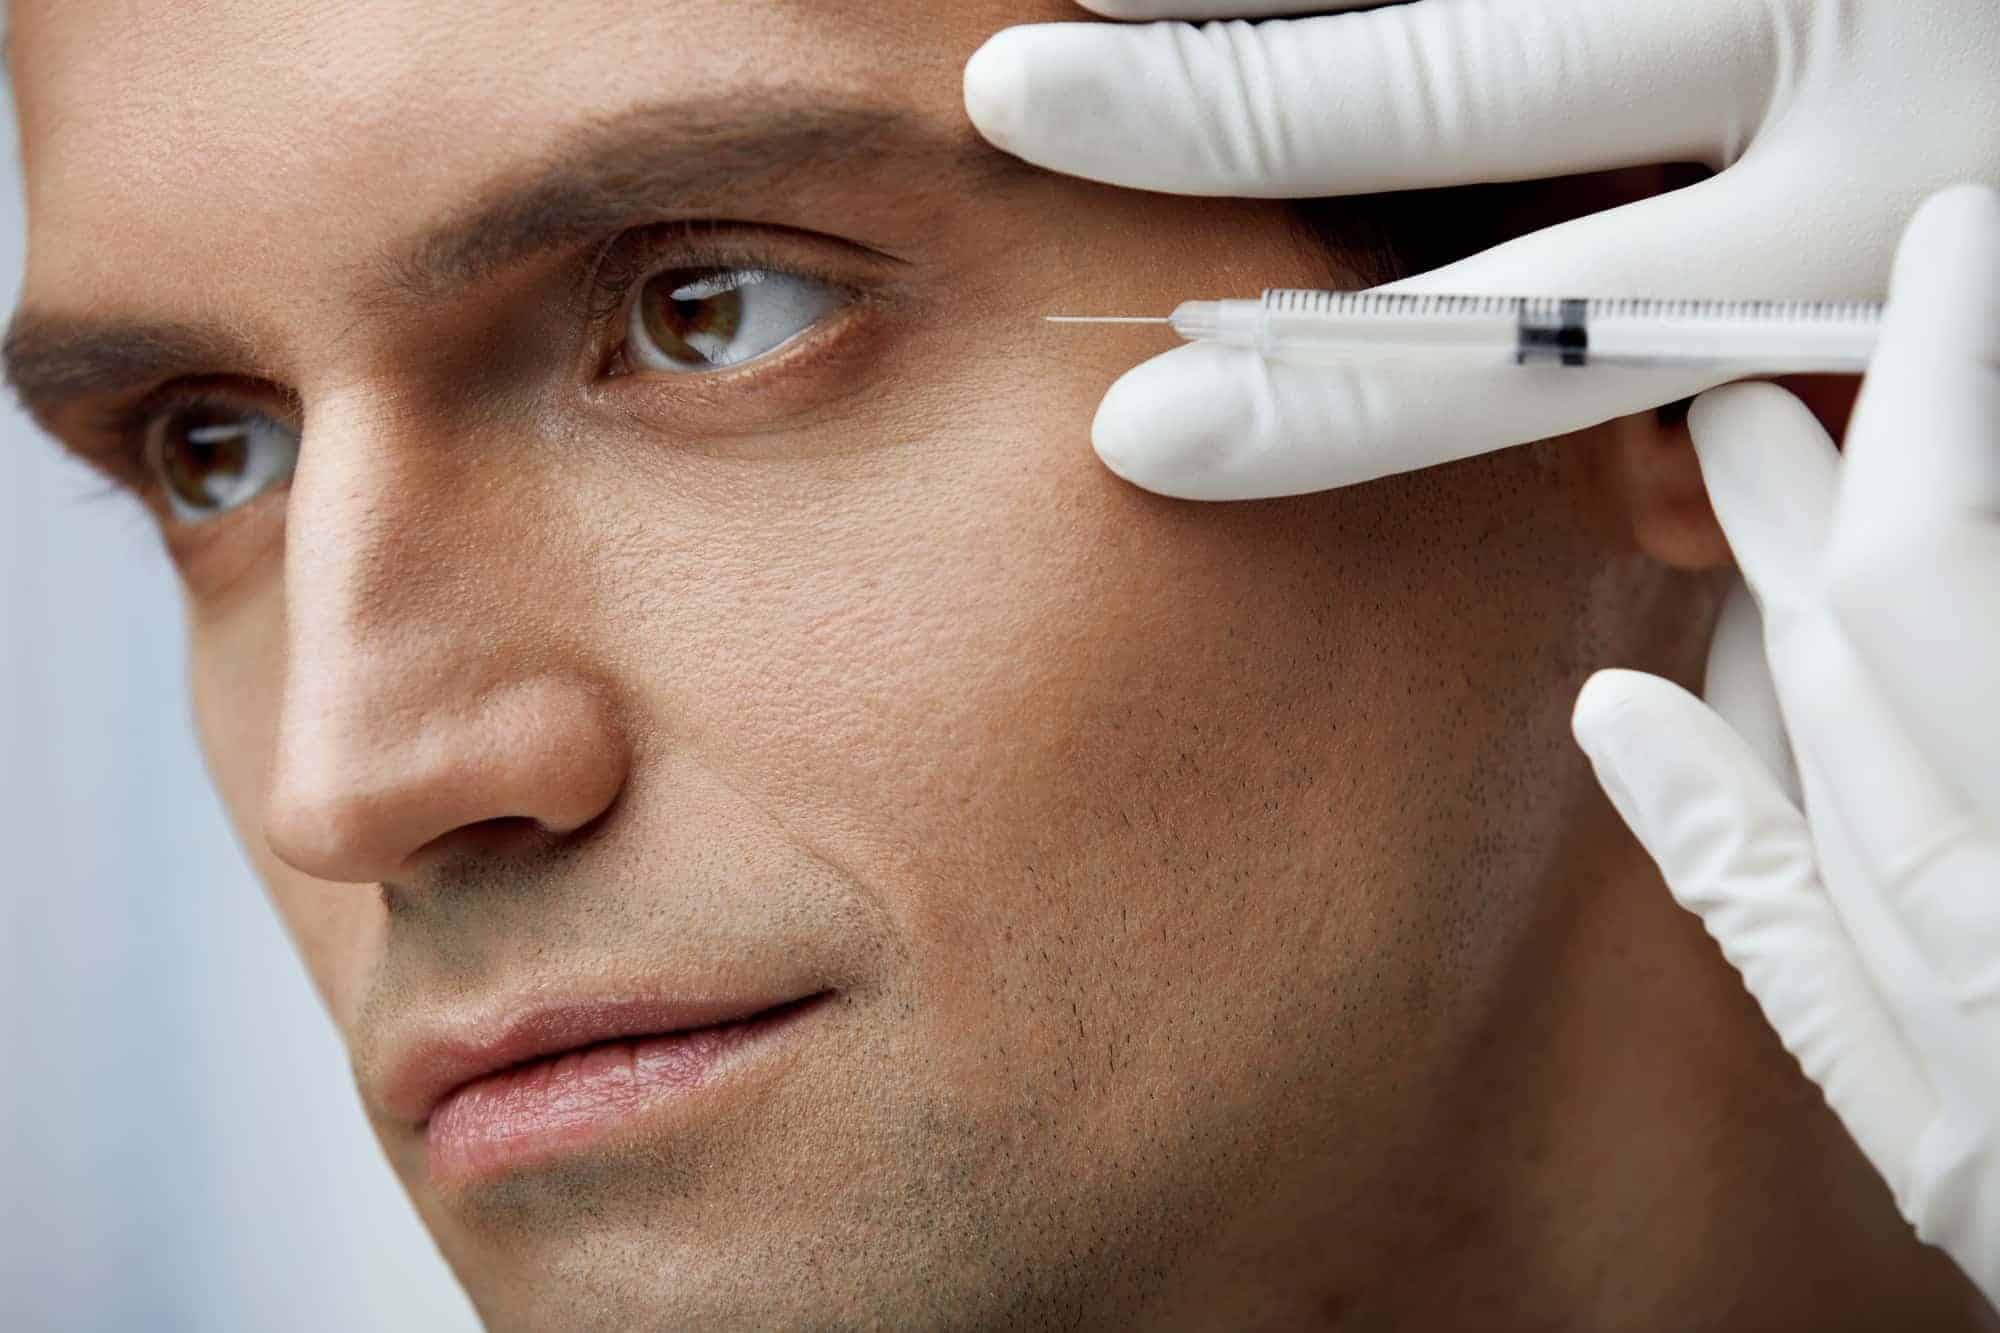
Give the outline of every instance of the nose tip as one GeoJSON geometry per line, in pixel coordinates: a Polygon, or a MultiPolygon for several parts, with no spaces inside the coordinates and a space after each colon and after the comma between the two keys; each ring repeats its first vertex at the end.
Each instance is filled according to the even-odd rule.
{"type": "Polygon", "coordinates": [[[285,709],[266,809],[263,835],[274,856],[319,881],[373,884],[408,875],[417,861],[450,843],[528,827],[557,838],[589,825],[608,809],[625,783],[629,758],[621,736],[593,694],[578,682],[541,678],[491,690],[457,706],[444,701],[431,710],[395,709],[378,694],[285,709]]]}

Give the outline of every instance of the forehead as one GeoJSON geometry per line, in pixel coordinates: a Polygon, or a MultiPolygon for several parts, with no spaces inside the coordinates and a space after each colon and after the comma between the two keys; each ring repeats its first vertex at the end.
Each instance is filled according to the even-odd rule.
{"type": "Polygon", "coordinates": [[[939,118],[957,115],[958,64],[988,31],[1022,16],[1020,4],[957,3],[942,6],[892,0],[609,0],[557,5],[516,0],[368,0],[208,0],[192,5],[109,0],[17,0],[11,26],[35,278],[107,280],[105,265],[143,262],[149,275],[202,267],[221,229],[229,229],[231,261],[255,269],[259,251],[358,259],[384,234],[447,211],[511,162],[534,153],[564,129],[651,102],[707,99],[738,108],[761,96],[873,98],[939,118]]]}

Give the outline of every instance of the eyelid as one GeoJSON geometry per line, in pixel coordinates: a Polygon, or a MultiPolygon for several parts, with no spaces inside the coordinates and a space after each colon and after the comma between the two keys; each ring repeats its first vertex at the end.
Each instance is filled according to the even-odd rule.
{"type": "Polygon", "coordinates": [[[777,271],[820,282],[857,301],[869,294],[852,270],[902,263],[859,246],[791,228],[716,221],[682,221],[642,225],[613,236],[597,253],[590,266],[591,317],[605,320],[623,310],[634,288],[656,273],[675,267],[704,267],[777,271]],[[813,251],[837,246],[855,256],[845,273],[813,251]]]}
{"type": "Polygon", "coordinates": [[[590,267],[590,315],[593,320],[609,320],[625,311],[635,290],[654,275],[672,268],[761,268],[814,280],[855,299],[862,294],[850,276],[833,271],[831,265],[805,252],[804,235],[789,228],[756,228],[732,222],[656,222],[621,232],[606,243],[590,267]]]}
{"type": "Polygon", "coordinates": [[[203,405],[263,415],[297,430],[301,429],[299,406],[293,396],[270,387],[234,379],[173,380],[152,390],[132,402],[108,409],[96,424],[92,434],[103,441],[80,450],[86,459],[150,502],[159,498],[159,479],[147,454],[151,425],[166,413],[203,405]]]}
{"type": "Polygon", "coordinates": [[[847,240],[785,226],[709,220],[684,220],[635,226],[611,238],[590,262],[586,332],[589,377],[595,381],[636,378],[665,393],[722,392],[725,386],[784,372],[813,346],[853,326],[854,320],[891,299],[896,271],[908,267],[908,261],[847,240]],[[633,303],[653,276],[681,267],[756,270],[808,280],[826,288],[840,299],[838,307],[785,345],[731,365],[672,377],[680,387],[668,390],[659,376],[617,371],[617,366],[628,357],[626,331],[633,303]]]}

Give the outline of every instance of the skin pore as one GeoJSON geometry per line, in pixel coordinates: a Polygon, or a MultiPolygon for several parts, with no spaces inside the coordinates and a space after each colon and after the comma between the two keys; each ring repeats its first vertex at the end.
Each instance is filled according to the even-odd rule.
{"type": "Polygon", "coordinates": [[[1186,295],[1325,283],[1325,263],[1276,205],[1139,196],[1034,173],[980,146],[957,104],[963,58],[1002,24],[1074,14],[1061,3],[678,0],[569,6],[249,0],[182,6],[31,0],[11,15],[31,255],[9,368],[50,431],[143,494],[185,579],[195,713],[215,782],[351,1053],[364,1107],[430,1230],[492,1328],[1871,1327],[1970,1320],[1974,1297],[1945,1260],[1911,1240],[1884,1191],[1602,801],[1567,736],[1569,702],[1591,669],[1615,663],[1696,682],[1723,557],[1684,440],[1651,420],[1321,497],[1203,508],[1140,494],[1098,466],[1085,433],[1103,388],[1158,341],[1044,330],[1041,313],[1163,309],[1186,295]],[[383,1108],[385,1069],[415,1035],[442,1022],[570,997],[834,993],[780,1052],[562,1164],[465,1185],[430,1180],[420,1128],[383,1108]],[[655,270],[777,271],[831,310],[770,355],[703,376],[644,372],[617,315],[655,270]],[[136,423],[190,394],[303,432],[291,483],[202,522],[178,519],[131,445],[136,423]]]}

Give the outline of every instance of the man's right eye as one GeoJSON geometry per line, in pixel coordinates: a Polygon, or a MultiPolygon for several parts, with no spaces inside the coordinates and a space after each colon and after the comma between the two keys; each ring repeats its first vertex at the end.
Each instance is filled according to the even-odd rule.
{"type": "Polygon", "coordinates": [[[292,477],[301,441],[297,429],[263,412],[233,404],[198,399],[162,407],[143,424],[143,461],[159,484],[175,517],[184,522],[202,522],[237,508],[292,477]]]}

